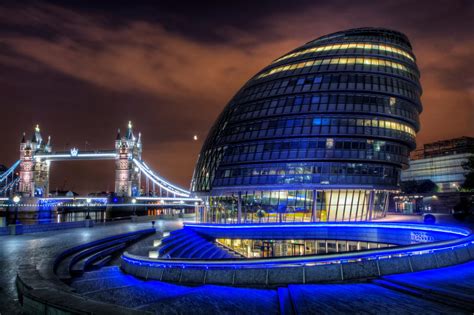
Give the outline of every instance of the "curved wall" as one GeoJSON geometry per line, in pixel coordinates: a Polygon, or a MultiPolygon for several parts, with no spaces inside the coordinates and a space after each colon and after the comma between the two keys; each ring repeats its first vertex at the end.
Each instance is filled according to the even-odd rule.
{"type": "MultiPolygon", "coordinates": [[[[206,237],[228,237],[245,235],[245,237],[278,236],[285,238],[289,235],[300,237],[306,233],[308,238],[317,235],[314,230],[320,230],[323,234],[327,232],[344,238],[351,235],[366,239],[374,239],[389,240],[393,243],[399,242],[405,246],[376,249],[365,251],[289,257],[245,259],[221,259],[211,258],[183,259],[151,258],[133,255],[126,252],[121,256],[121,267],[124,272],[143,278],[191,284],[200,284],[204,283],[243,286],[274,286],[290,284],[319,283],[374,278],[387,275],[439,268],[463,263],[474,259],[474,236],[470,230],[460,227],[415,225],[391,223],[336,223],[334,227],[329,228],[324,224],[296,224],[265,226],[256,224],[252,225],[226,226],[228,225],[187,224],[185,228],[193,230],[206,237]],[[415,242],[412,237],[414,232],[417,236],[415,242]],[[417,238],[420,234],[428,237],[417,238]],[[284,229],[289,231],[278,231],[284,229]]],[[[196,246],[195,242],[186,238],[175,244],[176,248],[184,245],[190,247],[196,246]]]]}

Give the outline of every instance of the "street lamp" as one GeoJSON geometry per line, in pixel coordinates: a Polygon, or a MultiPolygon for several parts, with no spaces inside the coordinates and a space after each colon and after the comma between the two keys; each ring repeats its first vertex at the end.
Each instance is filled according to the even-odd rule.
{"type": "Polygon", "coordinates": [[[86,220],[90,219],[90,205],[92,201],[92,199],[91,198],[87,198],[86,200],[87,206],[87,211],[86,220]]]}
{"type": "Polygon", "coordinates": [[[15,205],[15,209],[14,224],[17,224],[18,220],[18,205],[21,199],[21,197],[17,195],[15,195],[12,200],[13,200],[13,201],[15,205]]]}
{"type": "Polygon", "coordinates": [[[131,201],[133,205],[133,216],[135,216],[136,215],[135,210],[135,205],[137,201],[134,197],[131,201]]]}

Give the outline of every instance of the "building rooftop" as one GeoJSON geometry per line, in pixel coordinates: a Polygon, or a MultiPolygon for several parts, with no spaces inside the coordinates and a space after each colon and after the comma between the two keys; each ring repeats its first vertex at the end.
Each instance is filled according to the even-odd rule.
{"type": "Polygon", "coordinates": [[[410,155],[411,160],[418,160],[426,158],[439,157],[439,156],[459,154],[466,153],[474,153],[474,138],[472,137],[463,136],[463,137],[437,141],[435,142],[424,144],[423,148],[418,149],[412,152],[411,157],[410,155]]]}

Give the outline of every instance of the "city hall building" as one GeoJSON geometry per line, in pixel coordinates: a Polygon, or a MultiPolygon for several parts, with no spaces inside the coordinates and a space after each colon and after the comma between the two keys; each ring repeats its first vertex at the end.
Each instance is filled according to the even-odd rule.
{"type": "Polygon", "coordinates": [[[419,115],[422,110],[420,76],[410,42],[404,34],[392,30],[377,28],[358,28],[339,32],[320,37],[278,58],[248,81],[228,103],[210,131],[199,156],[192,180],[192,190],[206,201],[206,207],[200,214],[201,221],[219,223],[249,223],[285,222],[364,221],[384,216],[388,206],[389,193],[399,189],[400,171],[407,166],[409,153],[415,148],[415,136],[419,128],[419,115]]]}

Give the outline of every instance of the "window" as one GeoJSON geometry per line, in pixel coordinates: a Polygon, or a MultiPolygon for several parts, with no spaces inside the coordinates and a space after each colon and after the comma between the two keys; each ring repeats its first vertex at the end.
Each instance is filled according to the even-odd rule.
{"type": "Polygon", "coordinates": [[[313,121],[313,125],[321,125],[322,123],[322,119],[320,118],[314,118],[313,121]]]}
{"type": "MultiPolygon", "coordinates": [[[[415,77],[419,75],[413,71],[405,66],[401,64],[389,61],[385,61],[380,59],[374,58],[347,58],[347,60],[344,60],[344,64],[363,65],[382,65],[388,68],[397,69],[401,70],[415,77]]],[[[290,65],[280,66],[274,68],[266,71],[257,76],[256,78],[262,78],[274,74],[281,72],[302,68],[306,67],[307,62],[298,62],[290,65]]],[[[329,59],[315,60],[320,62],[322,65],[334,64],[339,65],[339,58],[327,58],[329,59]]],[[[298,85],[302,85],[306,82],[304,79],[300,79],[295,83],[298,85]]],[[[321,77],[315,77],[313,83],[319,83],[322,81],[319,81],[321,77]]]]}
{"type": "Polygon", "coordinates": [[[313,83],[321,83],[322,81],[322,76],[316,76],[313,81],[313,83]]]}
{"type": "Polygon", "coordinates": [[[329,149],[333,149],[334,145],[334,139],[330,138],[326,139],[326,148],[329,149]]]}

